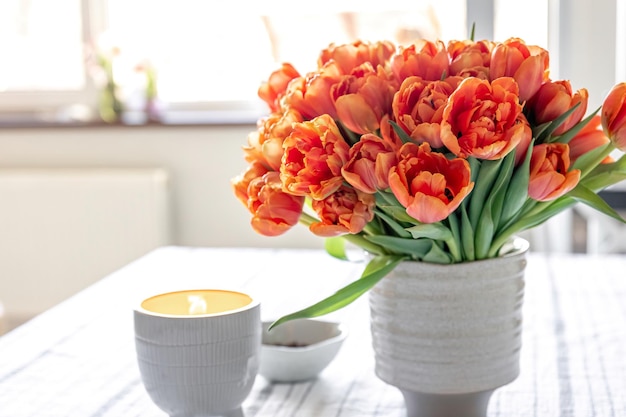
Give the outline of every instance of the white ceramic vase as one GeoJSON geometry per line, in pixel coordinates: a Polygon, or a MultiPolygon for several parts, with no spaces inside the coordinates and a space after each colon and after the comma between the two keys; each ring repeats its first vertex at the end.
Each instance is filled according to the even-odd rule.
{"type": "Polygon", "coordinates": [[[405,399],[408,417],[486,417],[490,397],[494,390],[515,380],[519,374],[519,358],[521,346],[521,331],[524,275],[528,242],[516,238],[512,245],[512,252],[498,258],[450,265],[443,265],[418,262],[403,262],[394,271],[379,282],[370,292],[371,328],[377,374],[380,379],[400,389],[405,399]]]}

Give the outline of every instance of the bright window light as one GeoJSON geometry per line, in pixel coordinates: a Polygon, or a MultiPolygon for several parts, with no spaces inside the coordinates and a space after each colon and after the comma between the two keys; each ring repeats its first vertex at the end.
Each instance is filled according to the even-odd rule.
{"type": "Polygon", "coordinates": [[[75,90],[83,88],[85,83],[83,60],[83,50],[80,0],[1,0],[0,5],[0,54],[2,61],[0,68],[0,92],[13,91],[56,90],[75,90]]]}

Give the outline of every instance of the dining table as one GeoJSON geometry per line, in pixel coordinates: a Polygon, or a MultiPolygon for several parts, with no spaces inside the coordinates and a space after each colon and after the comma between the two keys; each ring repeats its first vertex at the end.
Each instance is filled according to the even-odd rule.
{"type": "MultiPolygon", "coordinates": [[[[165,246],[154,250],[114,272],[31,320],[0,337],[0,417],[163,417],[167,416],[151,400],[142,383],[134,343],[133,311],[143,299],[162,292],[196,288],[229,289],[244,292],[261,302],[261,319],[271,320],[309,305],[334,292],[360,276],[366,264],[358,252],[349,252],[350,260],[339,260],[321,249],[165,246]]],[[[527,256],[523,310],[522,343],[519,378],[495,391],[489,404],[488,417],[626,417],[626,254],[543,253],[530,251],[527,256]]],[[[349,334],[334,360],[315,379],[291,383],[275,383],[257,374],[252,390],[242,405],[245,417],[318,416],[346,417],[407,416],[401,391],[377,378],[369,325],[369,307],[367,293],[348,306],[328,315],[326,319],[340,321],[349,334]]],[[[55,278],[62,286],[62,277],[41,277],[42,281],[55,278]]]]}

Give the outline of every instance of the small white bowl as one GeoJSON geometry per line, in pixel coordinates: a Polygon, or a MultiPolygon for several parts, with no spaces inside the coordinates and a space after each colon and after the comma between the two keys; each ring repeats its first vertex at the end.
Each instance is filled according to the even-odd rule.
{"type": "Polygon", "coordinates": [[[299,319],[284,323],[268,331],[268,328],[272,322],[262,322],[262,343],[259,368],[259,374],[274,382],[294,382],[308,380],[314,378],[332,362],[346,337],[347,333],[340,324],[335,322],[311,319],[299,319]]]}

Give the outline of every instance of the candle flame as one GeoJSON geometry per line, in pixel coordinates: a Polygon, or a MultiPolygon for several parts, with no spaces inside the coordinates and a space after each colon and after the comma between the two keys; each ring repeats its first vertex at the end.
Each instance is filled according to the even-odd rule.
{"type": "Polygon", "coordinates": [[[187,297],[189,304],[189,315],[205,314],[207,311],[207,304],[205,298],[201,296],[197,295],[190,295],[187,297]]]}

